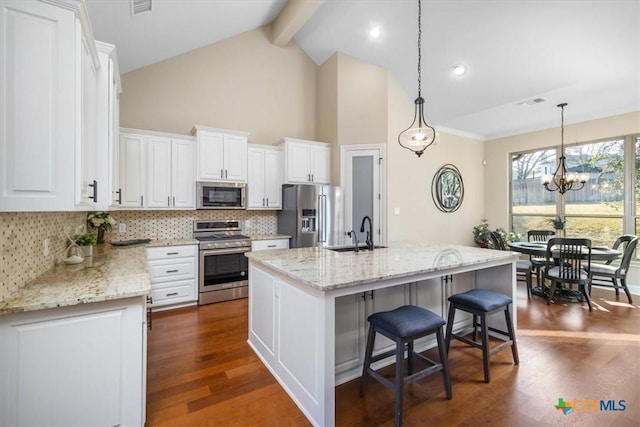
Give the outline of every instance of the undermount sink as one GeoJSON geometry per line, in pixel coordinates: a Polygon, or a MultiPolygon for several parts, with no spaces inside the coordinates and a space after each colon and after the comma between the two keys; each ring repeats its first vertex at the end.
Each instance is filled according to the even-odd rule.
{"type": "MultiPolygon", "coordinates": [[[[352,246],[345,246],[347,247],[342,247],[326,248],[332,251],[339,252],[355,252],[356,247],[352,246]]],[[[358,249],[360,251],[365,251],[370,250],[365,246],[359,246],[358,249]]],[[[378,245],[374,245],[374,249],[378,249],[387,248],[387,246],[378,245]]]]}

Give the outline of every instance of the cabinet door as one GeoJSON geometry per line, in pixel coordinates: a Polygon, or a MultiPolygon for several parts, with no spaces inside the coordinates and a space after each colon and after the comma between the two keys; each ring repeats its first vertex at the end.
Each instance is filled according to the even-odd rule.
{"type": "Polygon", "coordinates": [[[243,136],[231,135],[224,135],[224,179],[229,181],[240,182],[247,182],[247,138],[243,136]]]}
{"type": "Polygon", "coordinates": [[[119,165],[120,169],[120,183],[122,202],[121,207],[144,207],[143,195],[144,191],[144,173],[146,164],[145,155],[145,137],[141,135],[122,133],[120,136],[119,165]]]}
{"type": "Polygon", "coordinates": [[[311,170],[309,146],[305,144],[296,142],[287,142],[286,154],[287,182],[290,183],[309,183],[311,170]]]}
{"type": "Polygon", "coordinates": [[[247,209],[260,209],[264,208],[266,203],[265,196],[265,189],[266,185],[265,178],[266,171],[265,170],[265,150],[261,148],[249,147],[248,150],[248,180],[247,191],[248,195],[247,200],[247,209]]]}
{"type": "Polygon", "coordinates": [[[365,326],[366,319],[364,309],[364,294],[357,294],[340,297],[335,299],[335,363],[336,383],[340,384],[349,378],[342,378],[341,374],[357,368],[361,370],[364,359],[364,351],[366,343],[365,326]]]}
{"type": "Polygon", "coordinates": [[[330,181],[330,147],[311,146],[310,149],[310,156],[312,180],[314,183],[321,184],[328,184],[330,181]]]}
{"type": "Polygon", "coordinates": [[[29,2],[18,0],[0,1],[0,103],[0,189],[0,211],[66,211],[74,209],[76,118],[76,36],[75,17],[72,11],[41,2],[29,2]]]}
{"type": "Polygon", "coordinates": [[[224,139],[223,134],[203,131],[198,131],[197,138],[197,153],[198,161],[197,172],[198,180],[220,180],[224,178],[224,139]]]}
{"type": "Polygon", "coordinates": [[[107,159],[97,159],[96,151],[97,147],[97,135],[96,131],[97,115],[96,107],[97,101],[97,73],[87,46],[87,41],[83,39],[81,43],[81,53],[80,57],[81,67],[81,100],[80,119],[78,124],[81,129],[81,138],[76,141],[76,153],[80,161],[76,166],[77,170],[76,187],[76,204],[81,207],[95,209],[97,194],[99,183],[96,174],[97,161],[103,161],[107,159]]]}
{"type": "Polygon", "coordinates": [[[264,192],[266,207],[271,208],[282,208],[282,153],[278,150],[273,150],[269,149],[265,150],[264,167],[264,192]]]}
{"type": "Polygon", "coordinates": [[[171,164],[172,144],[171,139],[152,136],[148,137],[147,148],[148,151],[146,205],[148,207],[168,208],[172,205],[171,194],[171,164]]]}
{"type": "Polygon", "coordinates": [[[172,207],[184,209],[195,209],[195,176],[194,172],[195,160],[195,144],[191,141],[174,140],[172,147],[172,207]]]}

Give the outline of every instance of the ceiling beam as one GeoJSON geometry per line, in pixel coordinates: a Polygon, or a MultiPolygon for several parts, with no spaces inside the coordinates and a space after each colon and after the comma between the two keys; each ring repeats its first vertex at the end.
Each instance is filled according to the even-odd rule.
{"type": "Polygon", "coordinates": [[[285,47],[302,27],[314,14],[324,2],[324,0],[288,0],[286,4],[272,24],[272,44],[281,47],[285,47]]]}

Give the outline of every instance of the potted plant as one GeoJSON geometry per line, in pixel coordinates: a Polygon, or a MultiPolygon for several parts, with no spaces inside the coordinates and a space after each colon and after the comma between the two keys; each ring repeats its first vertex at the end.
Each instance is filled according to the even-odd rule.
{"type": "Polygon", "coordinates": [[[482,219],[480,224],[473,227],[474,240],[476,244],[482,248],[488,248],[490,239],[490,232],[488,222],[486,219],[482,219]]]}
{"type": "Polygon", "coordinates": [[[564,233],[566,222],[566,218],[564,218],[560,216],[555,216],[554,218],[550,219],[549,220],[550,225],[552,225],[555,231],[557,236],[564,237],[565,231],[564,233]]]}
{"type": "Polygon", "coordinates": [[[111,215],[107,212],[100,212],[93,214],[89,214],[87,218],[87,223],[89,227],[93,229],[97,229],[97,243],[102,243],[104,240],[104,236],[105,230],[110,229],[113,224],[116,224],[116,222],[111,215]]]}
{"type": "Polygon", "coordinates": [[[95,246],[97,242],[97,239],[95,235],[91,233],[84,233],[86,234],[81,234],[75,237],[75,243],[80,247],[83,252],[83,257],[91,257],[93,254],[93,246],[95,246]]]}

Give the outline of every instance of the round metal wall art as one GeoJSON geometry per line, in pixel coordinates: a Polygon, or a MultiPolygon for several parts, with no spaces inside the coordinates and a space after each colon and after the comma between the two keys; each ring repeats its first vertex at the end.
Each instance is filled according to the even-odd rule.
{"type": "Polygon", "coordinates": [[[453,164],[444,164],[434,176],[432,183],[432,196],[434,203],[439,210],[446,213],[454,212],[459,208],[462,203],[464,195],[464,190],[463,181],[459,170],[453,164]]]}

